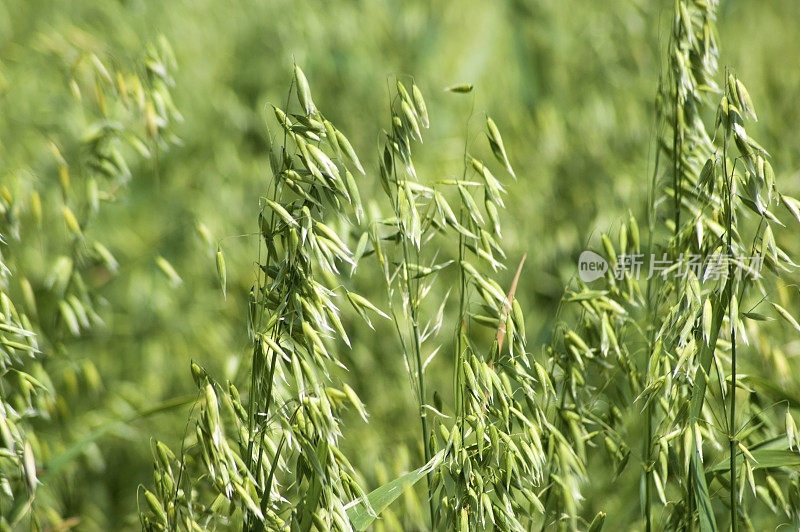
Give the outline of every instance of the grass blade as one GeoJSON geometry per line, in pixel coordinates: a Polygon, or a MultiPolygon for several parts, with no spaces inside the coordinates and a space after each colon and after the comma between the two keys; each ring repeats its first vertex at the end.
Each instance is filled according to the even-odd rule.
{"type": "Polygon", "coordinates": [[[359,531],[366,530],[380,514],[408,489],[415,485],[418,481],[425,477],[427,473],[437,467],[443,458],[443,453],[438,453],[424,466],[400,476],[369,493],[366,501],[358,499],[348,504],[347,513],[355,529],[359,531]]]}

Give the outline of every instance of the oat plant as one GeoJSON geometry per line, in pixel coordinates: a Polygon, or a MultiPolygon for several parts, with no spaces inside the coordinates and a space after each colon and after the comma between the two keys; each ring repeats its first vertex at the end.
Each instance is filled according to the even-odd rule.
{"type": "MultiPolygon", "coordinates": [[[[797,330],[797,322],[778,302],[795,263],[777,244],[774,231],[783,226],[776,209],[782,205],[797,218],[797,200],[779,194],[767,152],[745,131],[747,121],[756,119],[753,104],[742,82],[730,70],[718,81],[718,48],[715,23],[716,2],[678,1],[675,6],[666,71],[656,100],[660,128],[645,242],[640,241],[638,223],[632,218],[621,225],[616,242],[602,234],[601,247],[610,265],[603,281],[589,285],[577,281],[565,299],[581,313],[578,325],[565,324],[549,354],[564,406],[574,411],[569,440],[575,448],[602,444],[620,475],[633,462],[641,468],[641,528],[675,530],[759,529],[749,518],[751,509],[762,504],[780,521],[798,523],[797,442],[789,400],[760,374],[781,351],[762,330],[772,314],[797,330]]],[[[562,489],[548,522],[557,523],[562,511],[573,512],[562,489]]],[[[771,327],[770,333],[780,338],[780,331],[771,327]]],[[[552,470],[562,477],[561,465],[552,470]]]]}
{"type": "MultiPolygon", "coordinates": [[[[285,107],[272,109],[278,133],[270,135],[271,179],[259,202],[257,271],[249,303],[250,364],[246,380],[220,383],[195,363],[191,368],[200,393],[197,412],[179,451],[154,442],[156,461],[154,487],[141,489],[141,521],[145,529],[350,530],[380,529],[398,497],[412,489],[423,495],[428,511],[421,528],[435,530],[600,530],[609,517],[636,530],[758,529],[749,516],[760,505],[778,522],[798,524],[798,438],[791,397],[769,382],[770,364],[789,367],[781,347],[785,326],[800,331],[797,321],[785,308],[788,274],[796,264],[777,243],[780,206],[800,223],[800,201],[779,193],[768,154],[745,130],[757,117],[748,92],[732,70],[719,73],[715,1],[677,0],[663,78],[656,98],[658,150],[648,188],[647,223],[640,225],[633,213],[598,242],[609,268],[596,282],[570,281],[558,310],[555,332],[548,344],[532,349],[525,339],[525,314],[514,294],[525,282],[523,257],[507,258],[500,240],[505,187],[498,175],[516,176],[497,125],[488,117],[483,122],[486,143],[464,142],[463,163],[446,175],[426,175],[413,164],[431,119],[420,88],[412,81],[394,83],[374,179],[380,183],[384,199],[363,209],[354,174],[367,174],[348,139],[316,109],[306,77],[298,67],[285,107]],[[389,319],[396,332],[396,353],[405,363],[419,418],[418,468],[367,493],[359,474],[341,450],[343,408],[354,407],[366,421],[366,408],[343,378],[341,352],[349,343],[342,316],[351,309],[369,325],[372,318],[389,319]],[[625,515],[608,516],[600,500],[588,511],[583,492],[631,476],[640,479],[640,508],[625,515]],[[368,299],[350,290],[357,264],[359,275],[377,275],[384,283],[386,299],[368,299]],[[440,383],[425,371],[438,356],[452,366],[452,380],[440,383]]],[[[225,251],[219,248],[216,265],[224,294],[226,283],[225,251]]],[[[454,86],[451,93],[470,93],[472,86],[454,86]]]]}
{"type": "Polygon", "coordinates": [[[85,428],[75,398],[80,393],[95,394],[103,384],[94,362],[75,351],[75,342],[104,325],[98,309],[104,302],[91,277],[115,275],[118,261],[96,233],[96,222],[103,206],[122,197],[133,175],[131,167],[149,159],[176,142],[170,126],[181,118],[171,99],[172,73],[175,65],[169,45],[164,39],[150,46],[137,65],[112,67],[90,50],[52,38],[42,40],[42,48],[63,63],[71,93],[70,112],[73,118],[66,130],[42,140],[40,148],[47,156],[44,175],[35,175],[36,168],[5,169],[0,192],[0,529],[25,526],[36,528],[70,526],[70,519],[60,515],[64,496],[57,483],[66,481],[82,452],[93,443],[96,436],[72,442],[73,434],[85,428]],[[59,434],[54,444],[38,437],[37,432],[45,423],[59,434]]]}
{"type": "MultiPolygon", "coordinates": [[[[422,131],[428,127],[429,117],[420,89],[412,82],[410,91],[398,80],[391,104],[391,126],[387,131],[379,165],[381,183],[391,208],[390,216],[371,223],[371,241],[387,290],[389,309],[419,408],[422,455],[430,467],[426,478],[430,525],[434,529],[478,530],[482,529],[525,530],[543,509],[536,492],[545,458],[541,438],[545,421],[532,397],[547,390],[544,368],[534,367],[526,350],[524,316],[514,294],[522,266],[521,262],[511,287],[504,289],[492,276],[505,268],[506,256],[500,243],[499,210],[503,209],[505,188],[492,169],[465,149],[463,167],[455,169],[459,177],[443,178],[418,174],[413,161],[413,147],[422,143],[422,131]],[[435,356],[452,356],[453,378],[453,404],[443,405],[441,395],[429,391],[425,370],[435,356]],[[426,298],[437,291],[448,268],[459,277],[458,285],[433,306],[424,304],[426,298]],[[445,313],[455,313],[456,321],[440,339],[445,313]]],[[[492,118],[485,119],[488,147],[502,170],[514,176],[500,133],[492,118]]],[[[453,92],[467,92],[471,89],[462,87],[453,92]]]]}
{"type": "MultiPolygon", "coordinates": [[[[244,530],[352,530],[345,504],[365,497],[352,466],[337,445],[341,434],[340,413],[345,406],[353,406],[366,421],[366,412],[354,390],[337,378],[342,365],[337,351],[350,344],[338,310],[341,304],[352,305],[369,322],[368,313],[381,313],[368,300],[344,287],[345,275],[356,263],[347,239],[364,212],[353,173],[364,172],[348,139],[316,109],[304,72],[297,66],[291,92],[286,108],[272,107],[278,129],[270,155],[272,177],[259,203],[259,241],[256,280],[250,295],[248,332],[253,344],[248,380],[240,384],[217,382],[196,363],[191,369],[202,396],[192,435],[177,454],[159,441],[155,445],[156,467],[154,488],[142,490],[142,525],[147,530],[237,528],[244,530]],[[299,106],[296,114],[287,110],[299,106]]],[[[222,249],[217,253],[217,270],[224,288],[226,268],[222,249]]]]}

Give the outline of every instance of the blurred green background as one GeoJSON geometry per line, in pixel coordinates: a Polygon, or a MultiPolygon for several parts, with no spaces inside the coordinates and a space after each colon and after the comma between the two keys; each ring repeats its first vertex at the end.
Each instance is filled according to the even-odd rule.
{"type": "MultiPolygon", "coordinates": [[[[308,76],[317,106],[350,138],[368,169],[362,197],[375,193],[379,134],[388,121],[389,87],[395,76],[413,76],[427,98],[432,126],[417,154],[417,169],[424,180],[459,173],[465,138],[476,144],[485,112],[497,121],[520,180],[509,185],[504,234],[511,272],[503,273],[506,284],[523,252],[529,257],[517,295],[526,311],[531,351],[547,341],[563,286],[574,273],[574,260],[592,235],[644,210],[654,150],[654,102],[673,5],[667,1],[514,0],[493,2],[361,1],[87,1],[0,1],[0,184],[34,183],[44,198],[57,195],[59,171],[47,145],[51,142],[76,153],[86,104],[75,99],[69,84],[76,53],[93,53],[113,68],[132,69],[161,34],[171,43],[177,62],[173,99],[184,120],[171,128],[182,141],[150,159],[131,161],[132,178],[118,201],[104,205],[90,231],[112,251],[121,265],[117,276],[98,280],[93,288],[107,303],[98,310],[106,325],[68,344],[48,361],[54,384],[65,405],[57,419],[38,423],[37,434],[54,452],[78,441],[103,423],[194,390],[188,363],[196,359],[219,378],[239,376],[247,359],[247,295],[254,278],[258,196],[268,182],[266,104],[285,100],[295,60],[308,76]],[[228,261],[228,298],[223,300],[217,285],[213,254],[220,240],[228,261]],[[184,282],[175,287],[155,264],[159,254],[171,262],[184,282]],[[96,367],[103,385],[90,387],[81,369],[87,359],[96,367]],[[476,90],[468,95],[445,94],[443,87],[470,82],[476,90]],[[197,224],[207,227],[213,241],[203,240],[197,224]]],[[[800,147],[795,130],[800,118],[800,4],[795,0],[723,1],[719,18],[722,64],[734,68],[751,93],[760,121],[747,129],[770,151],[783,192],[796,195],[800,188],[800,147]]],[[[136,485],[151,483],[150,439],[157,438],[178,449],[189,407],[115,426],[88,448],[47,491],[63,516],[82,515],[86,529],[136,528],[136,485]]],[[[354,350],[341,356],[351,371],[349,380],[366,404],[372,418],[368,424],[349,416],[343,445],[371,488],[402,469],[419,466],[416,409],[398,348],[388,327],[375,334],[353,329],[354,350]]],[[[20,243],[34,288],[43,282],[53,246],[29,229],[20,243]]],[[[631,485],[604,492],[605,509],[624,508],[632,515],[639,486],[631,485]]],[[[431,378],[433,389],[451,386],[446,352],[431,378]]],[[[413,527],[414,500],[410,498],[398,512],[413,527]]],[[[378,281],[362,280],[363,285],[380,297],[378,281]]],[[[585,494],[590,499],[609,487],[599,483],[585,494]]],[[[778,237],[790,249],[797,249],[788,232],[778,237]]]]}

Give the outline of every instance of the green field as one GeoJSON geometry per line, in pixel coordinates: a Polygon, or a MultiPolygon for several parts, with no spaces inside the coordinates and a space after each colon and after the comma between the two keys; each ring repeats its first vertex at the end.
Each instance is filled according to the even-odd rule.
{"type": "Polygon", "coordinates": [[[800,121],[800,5],[795,0],[557,1],[455,2],[389,1],[88,2],[0,1],[0,530],[739,530],[800,528],[800,297],[796,262],[800,264],[800,146],[794,126],[800,121]],[[703,267],[660,275],[614,275],[633,254],[675,264],[697,256],[703,267]],[[594,250],[609,268],[597,280],[581,281],[579,255],[594,250]],[[763,265],[756,279],[741,267],[755,256],[763,265]],[[726,265],[713,276],[707,264],[723,259],[726,265]]]}

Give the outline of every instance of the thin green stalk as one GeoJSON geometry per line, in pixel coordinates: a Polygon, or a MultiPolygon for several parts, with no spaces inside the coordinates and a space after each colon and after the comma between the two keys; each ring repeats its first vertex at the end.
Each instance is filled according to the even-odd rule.
{"type": "MultiPolygon", "coordinates": [[[[458,252],[459,282],[459,309],[456,327],[455,385],[454,394],[458,419],[463,416],[466,408],[465,395],[462,389],[463,383],[462,377],[463,371],[463,352],[464,348],[462,340],[463,328],[465,327],[467,278],[462,263],[466,256],[466,246],[464,235],[459,231],[458,252]]],[[[468,140],[465,140],[463,154],[463,163],[462,179],[466,179],[467,171],[468,140]]],[[[474,107],[474,98],[471,109],[465,125],[465,139],[469,139],[469,123],[471,119],[474,107]]],[[[459,223],[463,225],[465,216],[463,199],[459,213],[459,223]]],[[[464,423],[460,423],[462,442],[464,438],[464,423]]]]}
{"type": "Polygon", "coordinates": [[[730,504],[731,530],[734,532],[738,531],[738,515],[736,490],[735,488],[738,484],[735,458],[737,445],[735,435],[737,355],[736,350],[736,332],[735,328],[736,318],[733,314],[733,291],[734,275],[732,255],[732,241],[733,211],[732,207],[733,189],[733,172],[729,175],[727,169],[727,144],[730,126],[728,126],[723,144],[723,157],[722,161],[723,173],[727,182],[727,211],[726,215],[727,229],[728,281],[727,286],[729,306],[729,314],[731,341],[731,387],[729,392],[730,410],[729,432],[730,504]]]}
{"type": "MultiPolygon", "coordinates": [[[[465,407],[465,396],[461,388],[462,383],[463,359],[462,329],[465,325],[466,283],[466,276],[464,270],[461,264],[464,259],[464,236],[459,232],[458,258],[459,264],[459,309],[456,332],[455,383],[455,399],[457,407],[457,418],[464,415],[465,407]]],[[[463,207],[461,208],[459,223],[463,223],[463,207]]],[[[463,422],[461,426],[462,431],[461,436],[463,442],[464,432],[463,422]]]]}
{"type": "MultiPolygon", "coordinates": [[[[409,248],[406,228],[400,215],[399,194],[395,194],[391,199],[394,211],[397,215],[400,232],[400,238],[403,256],[402,273],[405,286],[410,321],[414,361],[416,368],[418,401],[422,434],[422,443],[424,459],[426,464],[431,460],[430,437],[430,432],[427,419],[425,379],[421,350],[421,341],[419,328],[418,313],[419,296],[417,287],[413,286],[407,265],[412,262],[409,248]]],[[[428,472],[426,478],[431,526],[434,526],[435,513],[433,501],[432,484],[432,472],[428,472]]],[[[395,324],[397,328],[406,358],[408,358],[407,349],[395,317],[395,324]]],[[[397,177],[395,173],[393,182],[397,188],[397,177]]],[[[391,301],[391,290],[389,290],[389,298],[391,301]]]]}
{"type": "MultiPolygon", "coordinates": [[[[407,239],[402,237],[402,243],[404,260],[403,271],[409,298],[409,308],[412,330],[412,338],[417,374],[418,397],[423,440],[424,461],[427,465],[431,458],[430,441],[430,435],[427,420],[425,383],[418,318],[418,294],[416,290],[412,291],[412,285],[407,266],[410,261],[407,239]]],[[[434,525],[434,510],[432,488],[432,471],[426,474],[431,524],[434,525]]]]}
{"type": "MultiPolygon", "coordinates": [[[[652,510],[651,477],[652,461],[651,454],[653,434],[653,422],[654,410],[652,402],[648,402],[647,407],[646,420],[646,437],[644,445],[644,456],[645,466],[644,470],[645,484],[645,528],[647,532],[651,532],[652,528],[652,510]]],[[[652,277],[647,282],[646,296],[647,302],[647,311],[649,328],[648,341],[648,359],[645,377],[645,381],[650,373],[650,358],[654,348],[655,342],[654,336],[655,332],[652,303],[651,299],[652,277]]],[[[648,250],[651,250],[653,229],[651,225],[648,241],[648,250]]]]}
{"type": "Polygon", "coordinates": [[[644,473],[645,477],[645,528],[647,532],[651,532],[652,528],[651,478],[651,458],[650,451],[652,444],[652,420],[653,412],[652,403],[649,403],[647,410],[647,423],[645,447],[645,469],[644,473]]]}
{"type": "MultiPolygon", "coordinates": [[[[678,108],[680,104],[679,97],[680,89],[679,85],[680,81],[676,74],[674,82],[674,98],[673,121],[672,128],[673,132],[672,147],[673,169],[674,215],[674,234],[676,239],[679,239],[681,200],[681,179],[680,181],[681,164],[682,138],[678,128],[678,108]]],[[[679,40],[681,36],[681,25],[676,19],[673,37],[675,40],[679,40]]]]}
{"type": "MultiPolygon", "coordinates": [[[[645,476],[645,511],[646,531],[650,532],[652,528],[652,522],[650,468],[650,450],[652,446],[652,422],[653,412],[652,403],[648,403],[647,410],[647,426],[644,458],[647,465],[644,472],[645,476]]],[[[655,158],[653,170],[648,189],[648,202],[647,209],[648,229],[647,256],[652,256],[652,250],[655,228],[656,209],[655,204],[655,194],[661,151],[657,147],[655,151],[655,158]]],[[[653,277],[647,279],[646,293],[647,321],[649,329],[648,338],[648,361],[645,376],[649,375],[650,355],[653,351],[655,330],[653,316],[654,312],[652,299],[653,277]]]]}
{"type": "Polygon", "coordinates": [[[680,217],[680,190],[681,186],[679,173],[680,169],[679,139],[677,114],[678,98],[677,80],[676,82],[675,95],[675,108],[673,112],[673,142],[672,146],[673,158],[673,183],[674,205],[674,234],[676,239],[679,239],[680,217]]]}
{"type": "MultiPolygon", "coordinates": [[[[259,345],[255,338],[255,329],[254,332],[254,344],[251,365],[250,393],[248,400],[248,431],[249,435],[246,462],[247,466],[252,466],[252,456],[254,437],[254,426],[258,396],[257,392],[258,386],[257,380],[262,372],[256,371],[259,345]]],[[[258,316],[253,318],[254,329],[260,328],[264,310],[263,305],[255,305],[258,316]]],[[[277,200],[279,195],[278,178],[276,173],[272,179],[272,199],[277,200]]],[[[276,220],[275,213],[271,212],[268,226],[271,233],[275,231],[276,220]]],[[[256,283],[255,288],[261,292],[261,270],[256,268],[256,283]]],[[[294,77],[287,92],[286,107],[288,109],[294,83],[294,77]]],[[[273,373],[275,368],[275,361],[271,365],[269,377],[270,381],[269,388],[271,395],[273,373]]],[[[286,151],[287,134],[284,130],[281,151],[286,151]]],[[[272,255],[267,248],[266,267],[268,268],[272,259],[272,255]]],[[[259,244],[258,248],[259,258],[259,264],[261,261],[261,240],[264,236],[259,234],[259,244]]],[[[282,153],[281,157],[282,164],[278,171],[284,171],[283,164],[285,160],[282,153]]],[[[272,336],[277,342],[278,335],[276,330],[272,336]]],[[[253,296],[258,298],[258,294],[253,296]]]]}

